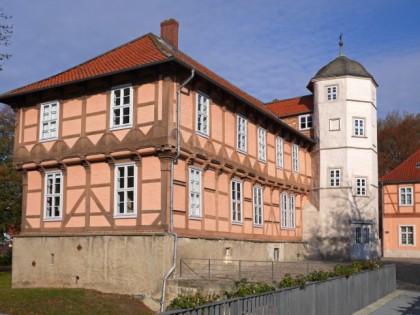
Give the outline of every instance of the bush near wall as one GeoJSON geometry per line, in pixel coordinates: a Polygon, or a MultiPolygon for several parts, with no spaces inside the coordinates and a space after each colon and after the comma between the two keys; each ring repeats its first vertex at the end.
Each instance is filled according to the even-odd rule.
{"type": "Polygon", "coordinates": [[[330,278],[346,276],[347,278],[358,272],[383,268],[382,262],[376,261],[354,261],[349,264],[337,264],[332,271],[316,271],[312,272],[307,275],[298,275],[294,277],[287,273],[279,282],[272,285],[262,282],[253,283],[246,280],[248,279],[241,279],[235,282],[235,290],[231,292],[225,291],[223,296],[212,294],[214,295],[208,296],[203,295],[199,292],[196,292],[194,296],[181,294],[172,300],[166,310],[171,310],[195,308],[200,305],[209,303],[224,299],[228,299],[237,297],[241,297],[268,292],[275,291],[276,287],[281,288],[296,287],[305,288],[308,283],[311,282],[324,281],[330,278]]]}
{"type": "Polygon", "coordinates": [[[5,254],[0,254],[0,266],[10,266],[12,263],[12,249],[9,248],[5,254]]]}

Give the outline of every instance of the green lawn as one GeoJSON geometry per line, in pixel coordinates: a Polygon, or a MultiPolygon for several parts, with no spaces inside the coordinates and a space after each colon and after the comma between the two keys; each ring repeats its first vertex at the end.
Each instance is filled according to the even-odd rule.
{"type": "Polygon", "coordinates": [[[23,314],[27,315],[32,314],[55,314],[59,315],[74,314],[138,314],[152,314],[154,313],[138,300],[133,297],[127,295],[107,294],[101,293],[93,290],[79,289],[11,289],[11,272],[0,272],[0,313],[4,313],[14,315],[23,314]]]}

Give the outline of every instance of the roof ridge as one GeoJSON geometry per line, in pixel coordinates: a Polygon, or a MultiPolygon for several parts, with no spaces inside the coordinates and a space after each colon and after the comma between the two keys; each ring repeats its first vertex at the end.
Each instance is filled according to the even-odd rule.
{"type": "Polygon", "coordinates": [[[164,54],[168,56],[169,57],[173,57],[173,53],[172,55],[165,47],[164,43],[159,40],[165,41],[162,38],[152,33],[149,33],[151,39],[153,43],[156,47],[158,49],[164,54]]]}
{"type": "MultiPolygon", "coordinates": [[[[190,61],[197,64],[198,65],[211,73],[217,77],[218,79],[223,81],[228,84],[237,89],[248,96],[249,97],[261,104],[264,105],[264,103],[260,100],[246,92],[241,88],[232,83],[215,72],[194,59],[187,54],[185,53],[181,50],[177,49],[178,50],[173,52],[176,54],[172,54],[173,57],[184,63],[190,61]],[[185,61],[178,57],[177,54],[186,59],[185,61]]],[[[173,50],[171,48],[167,47],[169,50],[173,50]]],[[[198,69],[195,69],[201,72],[203,72],[198,69]]],[[[236,94],[238,94],[232,91],[230,91],[236,94]]],[[[240,97],[240,95],[237,96],[240,97]]]]}
{"type": "Polygon", "coordinates": [[[1,94],[0,93],[0,97],[5,96],[14,92],[25,88],[29,86],[37,84],[41,82],[46,81],[58,76],[66,73],[74,69],[80,68],[80,67],[100,58],[101,57],[112,52],[125,46],[126,46],[153,34],[149,32],[149,33],[146,34],[136,38],[128,42],[122,44],[94,57],[87,60],[81,63],[71,67],[65,70],[48,77],[42,79],[34,82],[29,83],[25,85],[19,87],[12,90],[7,91],[1,94]]]}
{"type": "Polygon", "coordinates": [[[270,101],[272,102],[263,103],[264,105],[268,105],[270,104],[282,102],[291,100],[305,97],[313,96],[313,94],[308,94],[306,95],[298,96],[284,99],[276,100],[270,101]]]}

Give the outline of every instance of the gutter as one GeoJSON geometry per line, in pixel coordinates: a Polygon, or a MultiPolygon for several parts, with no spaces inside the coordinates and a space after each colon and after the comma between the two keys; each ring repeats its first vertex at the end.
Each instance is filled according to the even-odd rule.
{"type": "Polygon", "coordinates": [[[191,69],[191,75],[178,87],[177,92],[177,138],[176,153],[171,163],[170,176],[170,232],[174,237],[174,241],[173,264],[169,270],[166,274],[163,280],[162,293],[160,304],[160,312],[163,312],[165,302],[166,288],[166,284],[169,277],[172,274],[176,267],[177,258],[177,254],[178,236],[174,231],[173,210],[174,188],[174,166],[177,162],[180,155],[180,105],[181,91],[193,78],[195,74],[195,69],[191,69]]]}

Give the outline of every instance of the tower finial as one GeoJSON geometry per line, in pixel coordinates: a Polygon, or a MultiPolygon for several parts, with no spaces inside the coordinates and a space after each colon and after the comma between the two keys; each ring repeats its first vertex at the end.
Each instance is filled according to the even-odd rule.
{"type": "Polygon", "coordinates": [[[344,56],[343,49],[343,43],[342,38],[343,34],[341,32],[340,34],[340,38],[339,36],[340,42],[339,40],[340,51],[339,56],[344,56]]]}

